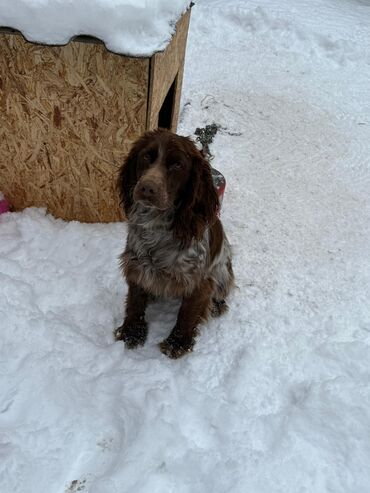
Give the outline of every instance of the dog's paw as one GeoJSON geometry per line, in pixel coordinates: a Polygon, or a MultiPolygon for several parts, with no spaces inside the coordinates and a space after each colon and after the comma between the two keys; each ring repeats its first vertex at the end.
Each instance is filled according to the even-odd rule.
{"type": "Polygon", "coordinates": [[[179,358],[192,351],[195,343],[195,338],[190,339],[181,337],[178,337],[171,335],[168,338],[159,344],[159,347],[162,353],[169,357],[173,359],[179,358]]]}
{"type": "Polygon", "coordinates": [[[146,340],[148,331],[148,327],[146,321],[132,322],[127,322],[125,321],[123,325],[118,328],[114,331],[114,336],[116,341],[124,341],[127,348],[129,349],[133,349],[144,344],[146,340]]]}
{"type": "Polygon", "coordinates": [[[228,310],[228,306],[225,300],[218,300],[214,298],[213,300],[212,298],[211,316],[215,318],[220,316],[227,312],[228,310]]]}

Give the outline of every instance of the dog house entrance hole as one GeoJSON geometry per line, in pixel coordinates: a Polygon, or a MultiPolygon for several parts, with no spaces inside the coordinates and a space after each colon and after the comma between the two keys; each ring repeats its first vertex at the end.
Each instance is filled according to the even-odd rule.
{"type": "Polygon", "coordinates": [[[164,128],[171,129],[172,125],[172,121],[174,106],[175,97],[177,82],[177,74],[165,98],[161,108],[159,112],[158,121],[158,128],[164,128]]]}

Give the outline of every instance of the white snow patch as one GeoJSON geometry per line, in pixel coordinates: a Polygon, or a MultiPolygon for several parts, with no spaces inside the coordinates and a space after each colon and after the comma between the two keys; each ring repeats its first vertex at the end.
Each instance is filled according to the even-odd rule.
{"type": "Polygon", "coordinates": [[[232,295],[228,314],[203,326],[193,354],[172,362],[160,353],[156,344],[172,330],[178,306],[177,302],[157,302],[148,308],[149,337],[145,347],[133,352],[113,340],[112,331],[122,320],[124,298],[127,288],[119,272],[117,258],[123,247],[126,233],[125,224],[85,225],[56,220],[37,209],[0,216],[0,457],[0,491],[26,493],[86,491],[90,493],[245,493],[368,493],[370,481],[370,259],[369,254],[370,222],[370,71],[368,44],[364,34],[370,20],[370,9],[365,1],[306,0],[298,3],[290,0],[202,0],[193,9],[186,62],[180,132],[191,135],[196,127],[215,122],[222,126],[210,149],[215,155],[213,163],[228,179],[221,216],[233,247],[238,288],[232,295]],[[330,56],[327,39],[339,44],[340,55],[330,56]]]}
{"type": "Polygon", "coordinates": [[[80,35],[93,36],[103,41],[109,50],[127,55],[148,56],[165,48],[174,33],[176,22],[190,4],[190,0],[80,0],[76,1],[66,0],[0,0],[0,26],[9,27],[21,31],[27,40],[40,43],[61,45],[66,43],[75,36],[80,35]]]}

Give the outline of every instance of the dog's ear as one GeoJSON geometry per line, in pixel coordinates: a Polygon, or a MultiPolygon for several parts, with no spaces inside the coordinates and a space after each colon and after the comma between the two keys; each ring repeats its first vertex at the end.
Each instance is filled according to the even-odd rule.
{"type": "Polygon", "coordinates": [[[137,142],[132,148],[120,169],[117,184],[121,200],[126,216],[128,215],[130,211],[133,204],[133,191],[137,182],[137,174],[136,170],[137,164],[137,159],[139,151],[139,146],[137,142]]]}
{"type": "Polygon", "coordinates": [[[180,240],[183,247],[190,246],[192,239],[201,240],[207,227],[216,221],[219,208],[219,199],[213,182],[210,164],[200,152],[194,146],[194,150],[192,154],[192,168],[190,176],[186,185],[181,194],[179,205],[176,212],[173,227],[175,236],[180,240]]]}

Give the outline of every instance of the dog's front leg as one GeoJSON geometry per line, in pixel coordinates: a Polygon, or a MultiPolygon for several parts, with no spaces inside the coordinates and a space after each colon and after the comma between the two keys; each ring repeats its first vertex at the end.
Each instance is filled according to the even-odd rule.
{"type": "Polygon", "coordinates": [[[192,351],[197,333],[197,327],[200,322],[207,319],[208,314],[211,303],[211,298],[213,290],[213,284],[211,280],[204,280],[198,288],[188,297],[183,298],[176,324],[168,338],[159,344],[162,352],[171,358],[179,358],[188,352],[192,351]]]}
{"type": "Polygon", "coordinates": [[[132,349],[136,347],[144,344],[146,339],[148,330],[146,321],[145,320],[145,312],[148,300],[148,294],[139,286],[133,283],[129,283],[128,293],[126,303],[126,313],[123,325],[116,329],[115,334],[115,340],[123,340],[128,348],[132,349]]]}

